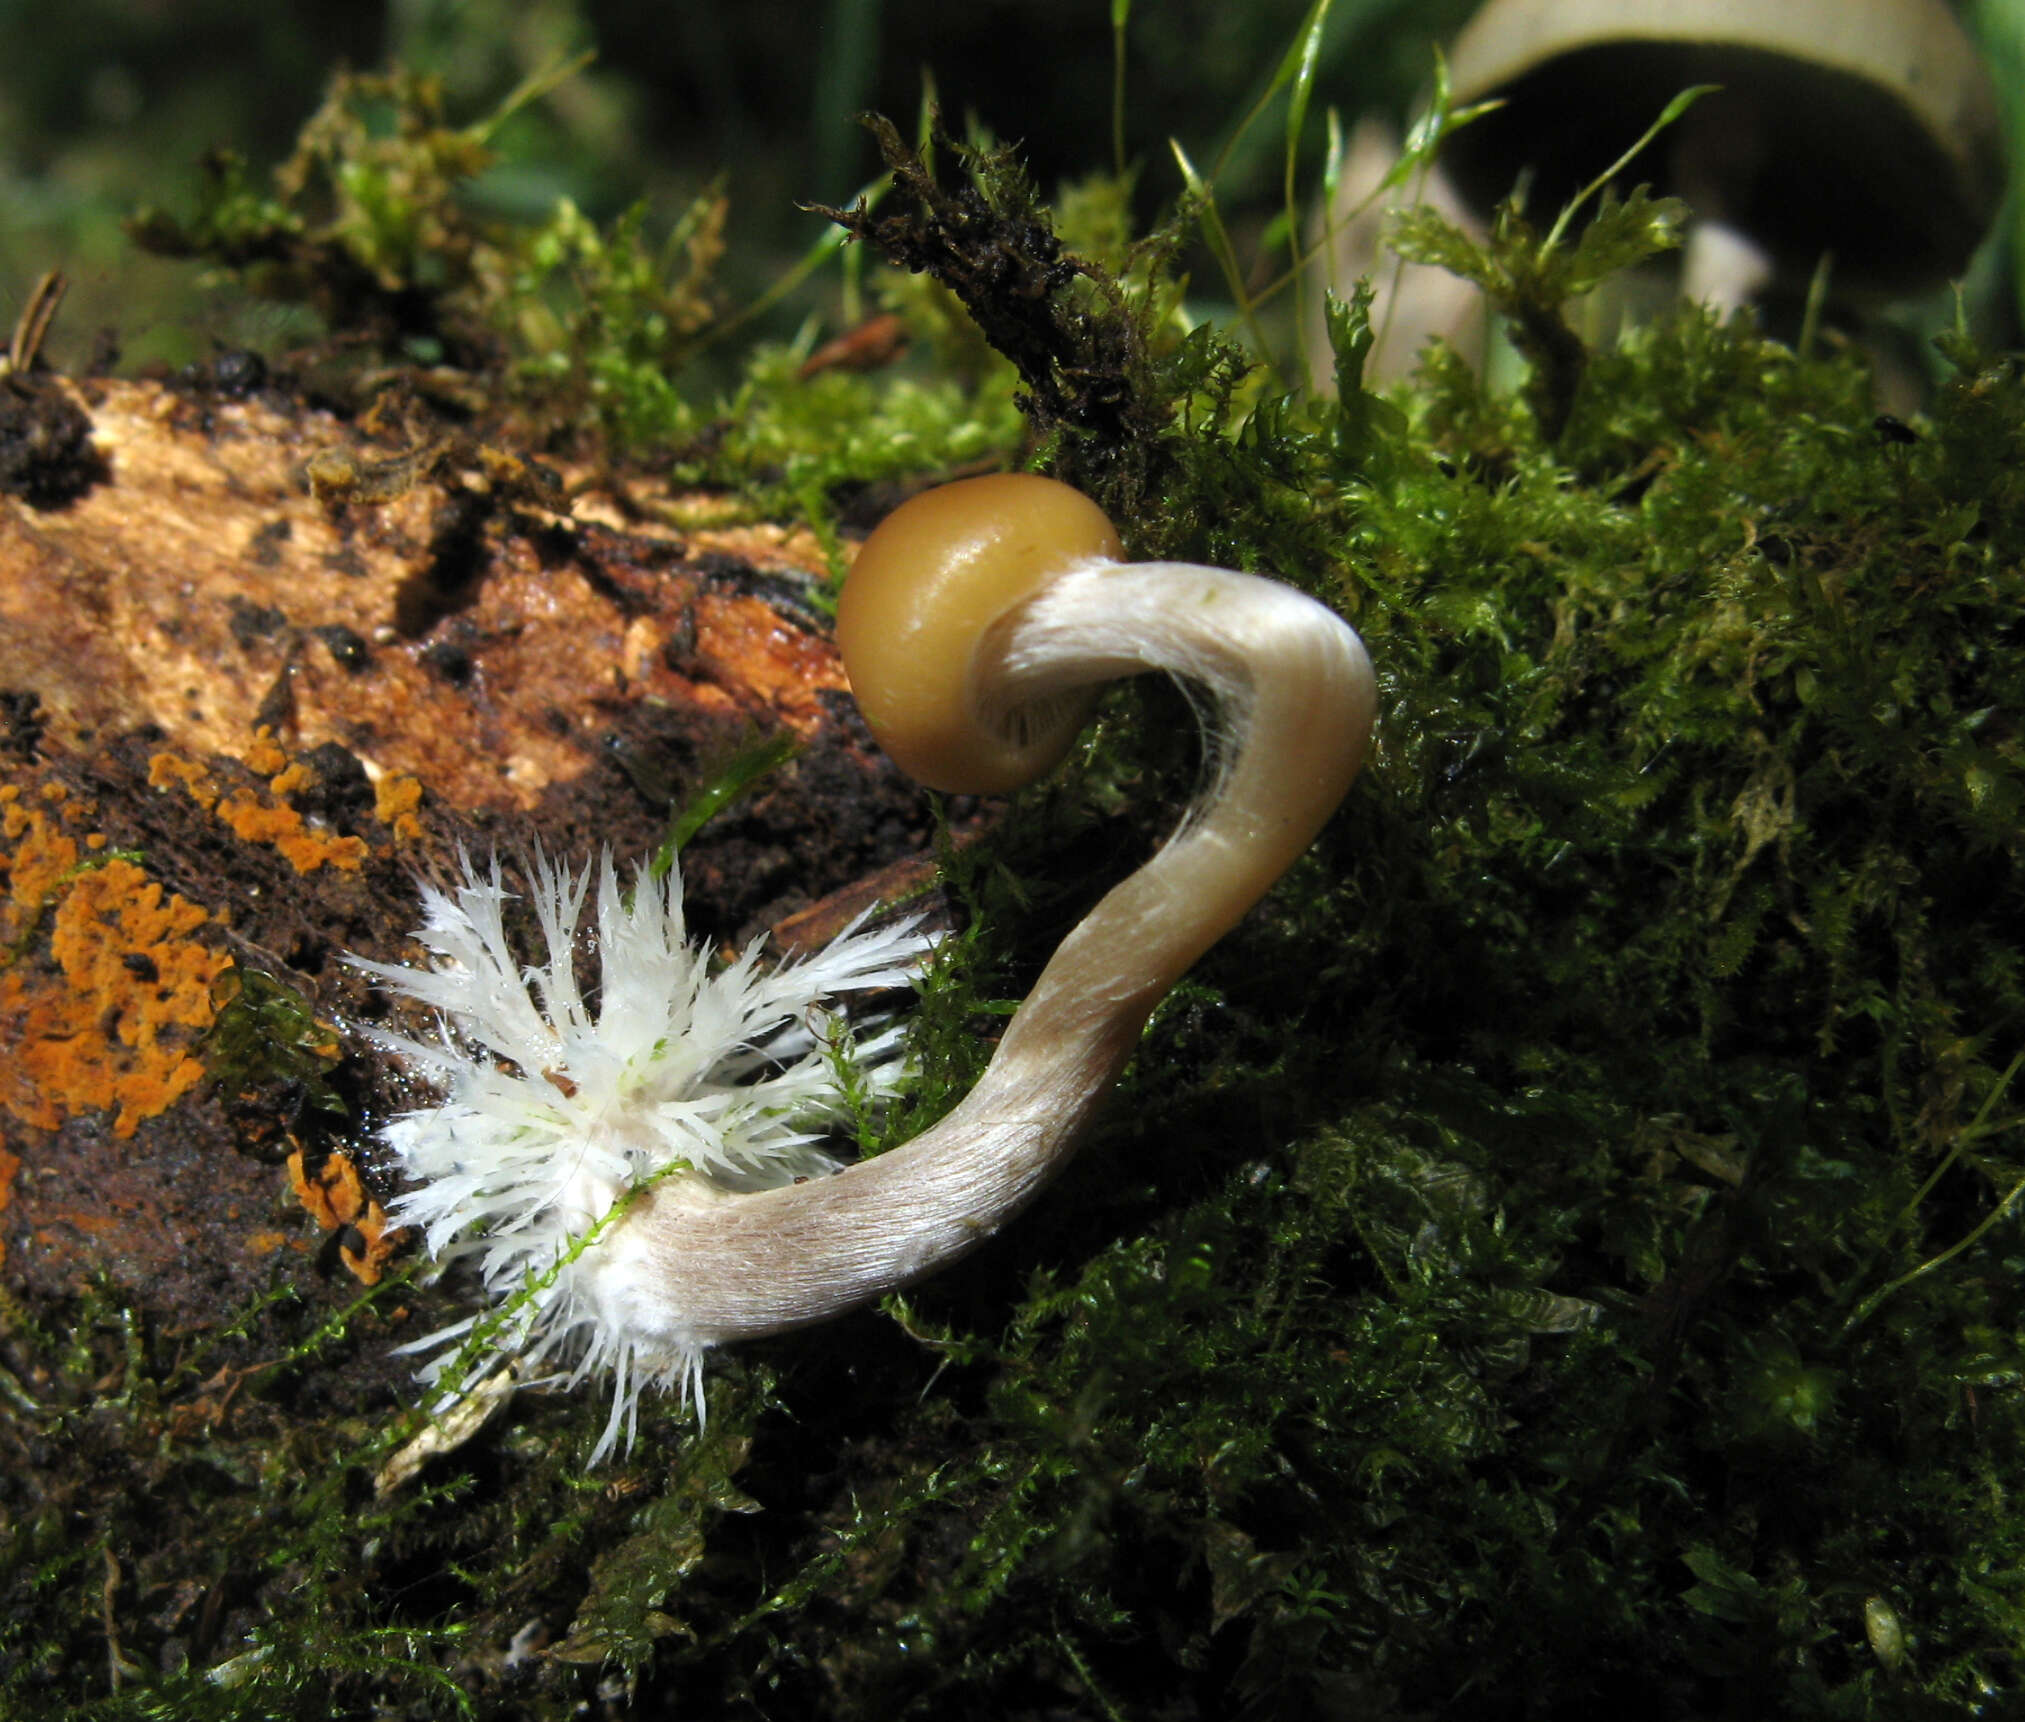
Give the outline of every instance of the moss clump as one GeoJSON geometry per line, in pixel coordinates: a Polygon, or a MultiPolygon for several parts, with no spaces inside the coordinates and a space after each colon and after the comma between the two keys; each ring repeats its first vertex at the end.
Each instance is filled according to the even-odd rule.
{"type": "Polygon", "coordinates": [[[666,444],[689,435],[695,420],[673,382],[715,315],[709,287],[722,251],[726,200],[715,186],[700,194],[662,243],[649,240],[645,208],[634,207],[601,229],[565,199],[539,226],[484,216],[468,194],[497,159],[493,140],[512,115],[582,67],[580,59],[531,79],[489,115],[462,127],[449,123],[441,81],[399,68],[380,74],[341,72],[266,193],[254,186],[241,159],[227,150],[207,157],[196,210],[186,219],[148,208],[128,222],[130,236],[147,251],[219,264],[259,296],[310,306],[330,335],[353,347],[363,338],[386,357],[418,366],[448,365],[488,379],[488,405],[520,404],[538,437],[581,425],[622,446],[666,444]]]}
{"type": "MultiPolygon", "coordinates": [[[[682,481],[738,491],[744,513],[799,511],[829,530],[834,491],[1008,458],[1023,433],[1002,369],[952,295],[911,291],[896,277],[880,284],[910,332],[937,351],[935,375],[804,371],[813,324],[796,343],[762,342],[745,355],[723,400],[689,373],[691,363],[766,307],[725,308],[715,290],[730,203],[718,184],[703,188],[664,235],[653,232],[645,204],[600,225],[565,198],[542,222],[515,222],[486,214],[472,191],[500,161],[494,140],[515,114],[581,68],[581,59],[533,78],[490,114],[462,126],[449,123],[441,81],[405,70],[339,74],[266,191],[232,152],[207,156],[193,213],[140,210],[127,226],[144,250],[213,263],[255,296],[309,307],[321,323],[330,361],[354,366],[361,350],[379,361],[357,378],[368,395],[405,379],[408,391],[446,405],[460,422],[476,411],[511,441],[576,446],[613,458],[672,457],[682,481]]],[[[310,467],[319,491],[370,502],[379,488],[390,494],[453,447],[448,438],[375,472],[310,467]]],[[[1112,218],[1119,200],[1085,192],[1086,226],[1112,218]]],[[[823,240],[782,285],[781,292],[836,248],[823,240]]],[[[990,156],[1007,184],[1025,184],[1009,151],[990,156]]],[[[1048,232],[1038,203],[1021,232],[1048,232]]]]}
{"type": "Polygon", "coordinates": [[[1011,149],[959,146],[933,117],[927,149],[912,150],[882,116],[867,120],[905,205],[891,215],[875,215],[862,201],[854,210],[819,209],[902,269],[931,276],[959,301],[988,342],[1012,364],[1024,389],[1019,403],[1041,435],[1063,434],[1065,460],[1078,474],[1101,471],[1139,495],[1155,476],[1142,463],[1161,449],[1166,402],[1155,385],[1144,296],[1136,304],[1108,269],[1063,247],[1049,212],[1011,149]],[[936,172],[935,151],[956,158],[955,184],[945,189],[936,172]]]}
{"type": "Polygon", "coordinates": [[[679,464],[685,478],[740,489],[754,505],[770,495],[824,523],[831,489],[885,483],[1004,460],[1021,442],[1022,422],[1005,387],[980,388],[957,377],[867,376],[837,369],[801,376],[806,356],[797,347],[769,345],[754,350],[738,389],[724,405],[721,436],[679,464]]]}

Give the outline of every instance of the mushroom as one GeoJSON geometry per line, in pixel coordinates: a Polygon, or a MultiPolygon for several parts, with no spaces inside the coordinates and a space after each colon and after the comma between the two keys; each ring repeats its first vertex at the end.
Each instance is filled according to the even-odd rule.
{"type": "MultiPolygon", "coordinates": [[[[893,1150],[838,1169],[804,1125],[829,1108],[818,1051],[784,1043],[827,996],[894,982],[924,941],[912,929],[848,930],[821,953],[767,976],[751,951],[721,974],[685,939],[678,881],[642,875],[629,897],[605,860],[596,908],[602,981],[595,1012],[575,980],[588,878],[538,863],[536,900],[549,949],[546,967],[522,968],[503,931],[499,870],[425,897],[434,968],[352,961],[448,1019],[440,1043],[374,1037],[444,1082],[445,1100],[386,1125],[384,1139],[421,1183],[395,1203],[395,1218],[425,1228],[431,1249],[477,1253],[487,1286],[515,1303],[421,1341],[502,1351],[528,1369],[560,1351],[616,1377],[615,1402],[599,1454],[626,1428],[645,1384],[696,1395],[705,1349],[838,1316],[955,1261],[1021,1211],[1063,1165],[1166,992],[1308,846],[1345,793],[1364,757],[1376,710],[1373,672],[1357,634],[1319,603],[1269,578],[1184,563],[1123,563],[1117,533],[1093,503],[1065,485],[1031,475],[999,475],[925,492],[892,514],[862,546],[840,604],[838,640],[870,728],[901,766],[938,788],[1002,793],[1049,770],[1073,743],[1097,686],[1121,676],[1164,670],[1202,697],[1210,753],[1206,786],[1159,852],[1100,900],[1055,952],[970,1094],[936,1126],[893,1150]],[[743,1087],[765,1056],[777,1074],[743,1087]]],[[[887,1032],[871,1092],[890,1089],[895,1033],[887,1032]]],[[[472,1378],[445,1358],[433,1378],[472,1378]]]]}
{"type": "Polygon", "coordinates": [[[838,638],[855,694],[876,737],[903,767],[935,787],[1000,793],[1045,772],[1068,751],[1096,686],[1137,672],[1165,671],[1207,695],[1215,709],[1210,780],[1177,829],[1146,864],[1110,891],[1067,936],[1008,1026],[983,1077],[951,1114],[917,1138],[829,1177],[729,1198],[692,1179],[670,1180],[647,1192],[612,1243],[636,1256],[641,1327],[675,1350],[762,1336],[836,1316],[961,1258],[1023,1209],[1062,1167],[1164,994],[1311,843],[1361,767],[1375,715],[1375,679],[1357,634],[1318,602],[1268,578],[1189,564],[1119,562],[1117,534],[1093,503],[1056,480],[1014,473],[961,481],[919,495],[889,516],[860,549],[839,606],[838,638]]]}
{"type": "Polygon", "coordinates": [[[1450,65],[1457,106],[1499,97],[1505,105],[1450,137],[1441,160],[1465,198],[1486,211],[1529,169],[1535,207],[1557,209],[1630,145],[1681,89],[1715,84],[1631,171],[1687,201],[1699,216],[1682,269],[1687,293],[1726,308],[1764,292],[1800,294],[1825,255],[1834,296],[1858,304],[1927,293],[1961,272],[1995,214],[2004,186],[2001,127],[1995,94],[1973,46],[1946,0],[1488,0],[1455,42],[1450,65]]]}

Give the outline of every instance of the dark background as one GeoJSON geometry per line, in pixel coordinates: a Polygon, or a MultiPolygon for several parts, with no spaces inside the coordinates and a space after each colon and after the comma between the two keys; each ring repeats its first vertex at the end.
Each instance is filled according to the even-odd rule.
{"type": "MultiPolygon", "coordinates": [[[[930,82],[953,122],[1019,142],[1042,189],[1110,166],[1113,56],[1109,0],[747,0],[746,4],[401,0],[379,5],[326,0],[277,6],[260,0],[0,0],[0,309],[12,309],[42,269],[64,267],[73,293],[51,353],[59,364],[80,357],[96,327],[118,326],[125,364],[202,357],[212,343],[265,345],[288,333],[287,313],[204,290],[195,269],[134,256],[119,221],[139,203],[189,210],[203,151],[229,145],[263,169],[282,159],[339,64],[373,70],[395,59],[442,77],[453,122],[481,119],[525,77],[585,47],[598,50],[594,65],[501,132],[502,163],[478,187],[489,206],[534,218],[565,194],[602,220],[644,196],[664,223],[721,174],[732,199],[724,290],[731,302],[760,288],[821,231],[797,202],[847,200],[877,169],[854,113],[878,107],[911,134],[930,82]]],[[[1126,144],[1142,223],[1155,219],[1181,189],[1170,136],[1206,171],[1272,77],[1305,11],[1303,0],[1140,0],[1127,22],[1126,144]]],[[[1307,135],[1312,176],[1319,178],[1325,110],[1405,112],[1430,78],[1433,44],[1466,17],[1475,0],[1337,0],[1307,135]]],[[[1218,196],[1241,241],[1279,207],[1283,121],[1276,111],[1256,125],[1217,178],[1218,196]]]]}
{"type": "MultiPolygon", "coordinates": [[[[931,89],[955,127],[1018,142],[1044,194],[1112,165],[1112,0],[748,0],[734,8],[713,0],[382,0],[297,0],[0,0],[0,330],[44,269],[63,268],[71,294],[46,353],[57,366],[75,368],[115,333],[121,369],[202,360],[224,346],[272,350],[317,332],[305,311],[249,300],[194,267],[136,255],[119,225],[140,204],[190,211],[203,152],[226,145],[264,171],[283,158],[339,66],[373,70],[397,61],[441,78],[452,123],[479,121],[526,78],[592,48],[596,62],[500,129],[500,162],[470,193],[491,213],[539,221],[565,195],[601,222],[644,198],[659,232],[720,175],[731,203],[717,304],[735,310],[771,284],[824,230],[798,203],[847,201],[877,170],[855,113],[876,107],[911,135],[931,89]]],[[[1284,114],[1279,102],[1244,127],[1303,20],[1305,0],[1139,0],[1127,6],[1124,138],[1141,232],[1170,208],[1183,183],[1169,140],[1209,173],[1237,255],[1258,285],[1284,266],[1285,250],[1262,241],[1283,206],[1284,114]]],[[[1436,52],[1480,0],[1334,0],[1300,158],[1300,198],[1309,205],[1320,182],[1329,108],[1349,127],[1365,113],[1402,118],[1427,94],[1436,52]]],[[[2011,109],[2025,86],[2025,0],[1961,0],[2011,109]]],[[[834,322],[840,278],[829,269],[753,331],[785,337],[815,308],[834,322]]],[[[1228,285],[1207,255],[1189,256],[1192,312],[1231,323],[1228,285]]],[[[1998,250],[1970,283],[1971,307],[2013,300],[2009,268],[1998,250]]],[[[1946,296],[1900,316],[1913,350],[1954,311],[1946,296]]],[[[736,355],[724,351],[692,380],[706,390],[728,381],[736,355]]]]}

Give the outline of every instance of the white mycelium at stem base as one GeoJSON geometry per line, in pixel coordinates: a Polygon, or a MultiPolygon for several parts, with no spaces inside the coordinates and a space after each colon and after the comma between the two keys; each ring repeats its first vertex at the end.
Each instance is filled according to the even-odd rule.
{"type": "MultiPolygon", "coordinates": [[[[574,1363],[576,1375],[610,1371],[616,1396],[599,1455],[631,1424],[641,1386],[650,1382],[694,1392],[701,1347],[644,1335],[631,1320],[621,1197],[660,1178],[728,1191],[752,1191],[838,1170],[816,1140],[847,1113],[836,1066],[847,1059],[865,1098],[889,1095],[897,1075],[897,1028],[852,1047],[839,1041],[827,1002],[852,991],[905,986],[929,942],[912,922],[870,932],[851,928],[810,960],[764,969],[758,942],[725,967],[686,936],[679,875],[636,878],[629,902],[607,855],[600,863],[595,914],[600,980],[594,1009],[576,983],[577,936],[591,876],[535,860],[533,900],[543,931],[547,962],[523,972],[505,930],[499,866],[482,878],[469,865],[451,895],[427,889],[421,941],[437,958],[426,970],[351,959],[386,985],[443,1013],[442,1038],[427,1043],[376,1030],[372,1037],[446,1090],[441,1104],[397,1118],[382,1134],[417,1183],[393,1207],[395,1220],[421,1228],[432,1255],[475,1260],[487,1291],[508,1307],[430,1335],[416,1350],[462,1341],[481,1319],[500,1323],[477,1362],[505,1350],[536,1370],[552,1356],[574,1363]]],[[[424,1372],[433,1380],[453,1372],[461,1345],[424,1372]]]]}
{"type": "MultiPolygon", "coordinates": [[[[399,1120],[387,1134],[415,1174],[442,1181],[404,1197],[397,1216],[428,1225],[432,1249],[468,1232],[495,1293],[554,1260],[627,1187],[684,1158],[689,1168],[658,1177],[539,1295],[506,1346],[615,1370],[617,1398],[602,1454],[648,1383],[692,1389],[703,1349],[828,1319],[933,1272],[967,1252],[1023,1208],[1065,1161],[1162,996],[1307,847],[1345,793],[1365,754],[1376,706],[1372,672],[1358,637],[1325,607],[1270,579],[1182,563],[1121,564],[1114,533],[1088,500],[1051,480],[1013,474],[943,486],[898,509],[861,550],[840,606],[839,637],[855,692],[876,735],[903,766],[939,788],[1003,791],[1044,772],[1068,749],[1097,684],[1164,670],[1207,699],[1210,782],[1161,851],[1101,900],[1061,946],[1014,1017],[979,1084],[943,1121],[898,1149],[837,1171],[791,1128],[787,1157],[673,1146],[672,1126],[704,1132],[737,1108],[711,1075],[698,1099],[657,1072],[690,998],[708,994],[666,943],[681,933],[648,904],[620,912],[608,872],[599,913],[605,992],[593,1027],[566,980],[576,907],[544,908],[552,960],[536,977],[544,1009],[512,991],[503,942],[474,951],[465,927],[497,888],[468,884],[455,902],[433,897],[426,939],[449,961],[426,973],[368,964],[389,983],[447,1011],[466,1037],[514,1061],[512,1076],[438,1048],[409,1048],[450,1083],[446,1105],[399,1120]],[[565,1126],[558,1079],[581,1097],[594,1078],[608,1098],[587,1140],[565,1126]],[[675,1000],[641,996],[626,941],[645,938],[675,1000]],[[474,1016],[463,970],[496,967],[492,1016],[474,1016]],[[512,1107],[530,1096],[558,1121],[517,1137],[512,1107]],[[487,1150],[515,1158],[510,1180],[467,1151],[477,1114],[487,1150]],[[620,1022],[613,977],[624,985],[647,1030],[620,1022]],[[584,1201],[581,1169],[596,1160],[596,1201],[584,1201]],[[605,1083],[606,1065],[638,1075],[605,1083]],[[501,1083],[516,1091],[485,1110],[501,1083]]],[[[824,994],[889,983],[914,935],[852,935],[789,975],[824,994]]],[[[809,1086],[794,1101],[820,1117],[835,1101],[809,1086]]]]}

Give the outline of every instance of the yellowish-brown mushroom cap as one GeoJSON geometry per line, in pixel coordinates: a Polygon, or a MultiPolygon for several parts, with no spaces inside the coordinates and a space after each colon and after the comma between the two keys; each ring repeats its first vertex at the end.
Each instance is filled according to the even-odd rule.
{"type": "Polygon", "coordinates": [[[1040,776],[1062,758],[1088,713],[1088,699],[1077,699],[1016,723],[993,722],[974,672],[975,645],[993,623],[1067,568],[1095,559],[1120,560],[1123,546],[1109,520],[1088,497],[1058,481],[1030,474],[1002,474],[951,483],[923,493],[896,509],[864,542],[838,602],[837,638],[855,698],[877,740],[898,765],[923,784],[949,792],[1004,793],[1040,776]]]}

